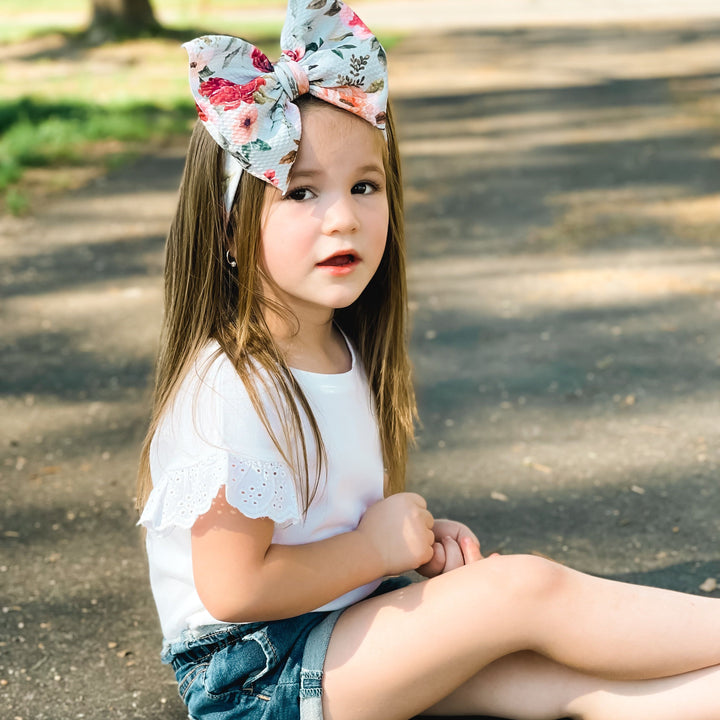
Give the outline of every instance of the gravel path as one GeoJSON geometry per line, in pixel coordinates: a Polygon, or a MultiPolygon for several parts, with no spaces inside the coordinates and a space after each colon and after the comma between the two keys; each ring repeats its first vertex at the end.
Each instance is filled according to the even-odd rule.
{"type": "MultiPolygon", "coordinates": [[[[425,21],[392,51],[392,82],[403,138],[411,251],[413,351],[423,423],[411,470],[411,486],[427,496],[436,514],[456,516],[475,527],[487,551],[542,553],[592,573],[716,595],[711,579],[720,579],[719,447],[720,181],[720,20],[715,3],[684,3],[682,19],[669,3],[604,2],[624,22],[598,23],[561,2],[507,3],[505,21],[451,14],[469,5],[447,0],[437,21],[425,21]],[[538,7],[558,11],[538,18],[538,7]]],[[[162,247],[182,166],[182,149],[169,146],[72,195],[53,198],[30,219],[0,219],[0,318],[1,539],[0,716],[12,720],[128,719],[177,720],[184,717],[170,674],[157,660],[160,639],[131,501],[138,449],[148,411],[148,388],[160,319],[162,247]]],[[[419,15],[397,1],[386,5],[387,19],[404,7],[405,28],[419,15]]]]}

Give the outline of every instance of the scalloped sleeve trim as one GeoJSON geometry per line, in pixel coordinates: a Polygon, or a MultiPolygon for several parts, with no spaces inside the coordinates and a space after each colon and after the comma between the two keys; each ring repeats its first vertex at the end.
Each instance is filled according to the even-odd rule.
{"type": "Polygon", "coordinates": [[[138,523],[155,532],[165,533],[176,527],[190,529],[198,517],[208,512],[221,487],[225,486],[226,498],[229,503],[249,518],[268,517],[276,523],[286,526],[298,521],[301,515],[293,480],[287,467],[279,463],[242,458],[227,452],[220,452],[191,465],[167,470],[153,488],[138,523]]]}

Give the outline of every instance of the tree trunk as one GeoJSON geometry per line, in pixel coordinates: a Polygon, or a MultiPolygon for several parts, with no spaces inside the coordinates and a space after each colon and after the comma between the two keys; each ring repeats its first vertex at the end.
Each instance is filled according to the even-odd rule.
{"type": "Polygon", "coordinates": [[[151,5],[150,0],[91,0],[92,8],[92,17],[89,32],[93,38],[99,40],[110,39],[120,36],[137,36],[146,34],[159,30],[159,24],[156,19],[151,5]]]}

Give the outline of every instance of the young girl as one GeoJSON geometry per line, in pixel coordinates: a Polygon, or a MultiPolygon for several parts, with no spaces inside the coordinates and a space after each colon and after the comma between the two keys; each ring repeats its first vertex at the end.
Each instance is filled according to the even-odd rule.
{"type": "Polygon", "coordinates": [[[201,119],[192,136],[176,214],[167,245],[165,326],[158,371],[154,416],[143,451],[138,500],[146,533],[151,581],[165,640],[163,659],[173,667],[192,719],[398,720],[417,715],[488,715],[537,720],[568,716],[593,720],[717,720],[720,712],[720,601],[593,578],[534,556],[481,556],[477,538],[462,524],[433,518],[420,495],[402,491],[415,408],[406,347],[406,288],[400,170],[392,118],[386,106],[387,84],[383,49],[356,15],[338,0],[291,0],[280,59],[274,67],[260,51],[235,38],[211,36],[188,43],[191,84],[201,119]],[[414,568],[430,579],[413,585],[396,576],[414,568]]]}

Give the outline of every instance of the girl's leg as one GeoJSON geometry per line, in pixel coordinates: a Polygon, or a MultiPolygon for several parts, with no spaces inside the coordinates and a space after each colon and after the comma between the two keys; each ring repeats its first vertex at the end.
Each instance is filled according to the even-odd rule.
{"type": "MultiPolygon", "coordinates": [[[[720,601],[593,578],[533,556],[500,556],[481,561],[436,578],[356,605],[343,612],[332,635],[325,664],[324,705],[327,720],[352,720],[363,718],[409,718],[439,702],[497,658],[529,649],[583,673],[607,678],[636,679],[674,675],[720,663],[720,601]]],[[[720,703],[720,680],[715,701],[720,703]]]]}
{"type": "Polygon", "coordinates": [[[662,679],[633,681],[613,681],[585,675],[533,653],[525,652],[507,656],[490,664],[436,705],[424,712],[424,716],[488,715],[519,720],[554,720],[567,717],[590,720],[716,720],[719,714],[718,695],[720,684],[720,666],[662,679]]]}
{"type": "Polygon", "coordinates": [[[581,673],[556,663],[532,652],[519,652],[500,658],[481,670],[442,700],[422,713],[423,716],[445,716],[484,715],[522,720],[554,720],[571,716],[571,707],[576,710],[574,703],[590,695],[608,682],[581,673]]]}

